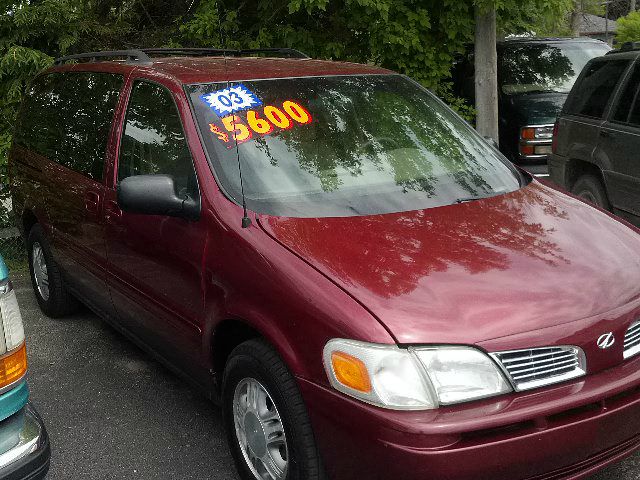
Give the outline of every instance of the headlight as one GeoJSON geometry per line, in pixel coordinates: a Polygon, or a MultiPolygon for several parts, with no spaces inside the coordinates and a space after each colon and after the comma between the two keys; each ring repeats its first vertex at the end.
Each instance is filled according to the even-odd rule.
{"type": "Polygon", "coordinates": [[[437,404],[428,382],[420,367],[418,358],[410,352],[391,345],[379,345],[347,340],[336,339],[327,343],[324,350],[324,363],[331,383],[339,391],[367,402],[388,408],[405,409],[424,409],[435,408],[437,404]]]}
{"type": "Polygon", "coordinates": [[[490,357],[477,349],[465,347],[438,347],[436,348],[417,348],[413,350],[425,368],[441,404],[445,405],[483,398],[505,393],[513,390],[498,367],[490,357]]]}
{"type": "Polygon", "coordinates": [[[324,350],[324,365],[332,386],[343,393],[375,405],[392,409],[420,410],[436,408],[440,405],[448,405],[510,392],[512,388],[491,358],[476,349],[468,347],[423,347],[402,349],[394,345],[380,345],[348,340],[336,339],[328,342],[324,350]]]}
{"type": "Polygon", "coordinates": [[[10,282],[6,280],[0,283],[0,309],[1,329],[3,334],[0,338],[0,355],[17,348],[25,341],[25,337],[22,318],[15,293],[10,282]]]}

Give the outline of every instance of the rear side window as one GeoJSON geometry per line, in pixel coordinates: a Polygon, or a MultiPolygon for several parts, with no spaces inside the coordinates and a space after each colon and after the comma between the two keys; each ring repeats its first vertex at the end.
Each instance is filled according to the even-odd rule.
{"type": "Polygon", "coordinates": [[[170,175],[174,180],[177,193],[182,196],[189,195],[194,198],[199,194],[193,163],[183,130],[179,113],[170,92],[158,84],[142,81],[138,81],[133,87],[126,115],[126,123],[121,142],[118,172],[118,181],[131,176],[150,174],[161,174],[170,175]]]}
{"type": "Polygon", "coordinates": [[[31,85],[24,100],[15,137],[15,143],[40,154],[64,166],[98,181],[102,180],[105,154],[115,109],[123,82],[123,76],[114,74],[91,72],[67,72],[48,74],[40,77],[31,85]]]}
{"type": "MultiPolygon", "coordinates": [[[[629,114],[636,100],[639,84],[640,86],[640,67],[636,65],[620,96],[615,112],[613,116],[613,120],[625,123],[628,121],[629,114]]],[[[637,122],[637,117],[634,122],[637,122]]]]}
{"type": "Polygon", "coordinates": [[[610,98],[613,93],[618,82],[628,65],[628,60],[613,60],[611,61],[597,61],[587,65],[586,69],[580,79],[573,89],[571,94],[565,105],[564,113],[598,118],[602,118],[605,110],[610,98]]]}
{"type": "Polygon", "coordinates": [[[627,122],[632,125],[636,126],[640,126],[640,102],[637,95],[636,94],[636,98],[632,108],[631,109],[627,122]]]}

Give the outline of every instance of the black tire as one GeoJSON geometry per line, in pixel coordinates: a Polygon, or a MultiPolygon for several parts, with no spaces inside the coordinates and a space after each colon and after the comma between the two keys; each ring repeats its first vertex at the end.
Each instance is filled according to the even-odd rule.
{"type": "Polygon", "coordinates": [[[612,209],[604,186],[598,177],[590,174],[586,174],[579,177],[572,189],[573,194],[596,206],[609,211],[612,209]]]}
{"type": "Polygon", "coordinates": [[[324,480],[325,477],[306,408],[295,380],[275,350],[264,341],[259,339],[254,339],[241,344],[232,351],[226,366],[223,378],[223,389],[222,402],[224,423],[230,448],[242,480],[259,480],[249,466],[240,447],[234,423],[233,402],[236,389],[243,380],[252,379],[256,380],[265,388],[272,400],[282,421],[286,439],[288,456],[287,463],[286,480],[324,480]]]}
{"type": "Polygon", "coordinates": [[[40,308],[45,315],[54,318],[58,318],[72,313],[78,310],[79,304],[77,300],[69,293],[66,287],[61,273],[52,255],[50,247],[43,230],[39,224],[35,224],[29,232],[27,242],[29,266],[33,289],[40,308]],[[48,280],[48,298],[44,297],[37,284],[34,268],[34,246],[40,246],[45,261],[48,280]]]}

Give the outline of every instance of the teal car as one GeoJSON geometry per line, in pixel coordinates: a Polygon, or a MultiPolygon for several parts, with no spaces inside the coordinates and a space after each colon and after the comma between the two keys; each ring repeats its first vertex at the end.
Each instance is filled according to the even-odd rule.
{"type": "Polygon", "coordinates": [[[44,478],[49,468],[50,450],[48,436],[42,420],[34,408],[29,402],[29,391],[26,380],[27,360],[23,323],[15,293],[9,278],[9,271],[1,255],[0,257],[0,480],[38,480],[44,478]]]}

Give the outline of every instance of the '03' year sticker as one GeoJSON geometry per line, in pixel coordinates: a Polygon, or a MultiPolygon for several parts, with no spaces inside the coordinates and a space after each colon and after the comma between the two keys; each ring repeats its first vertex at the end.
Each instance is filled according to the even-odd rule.
{"type": "Polygon", "coordinates": [[[235,112],[262,105],[262,103],[255,94],[242,84],[238,84],[224,89],[202,95],[201,98],[220,118],[235,112]]]}

